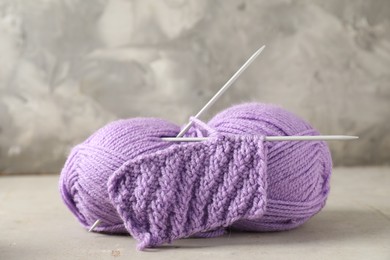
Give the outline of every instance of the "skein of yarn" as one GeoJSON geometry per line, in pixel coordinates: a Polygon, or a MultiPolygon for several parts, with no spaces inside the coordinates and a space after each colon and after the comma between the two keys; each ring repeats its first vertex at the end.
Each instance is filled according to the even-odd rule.
{"type": "Polygon", "coordinates": [[[138,248],[154,247],[181,238],[192,236],[209,237],[223,234],[226,227],[248,231],[276,231],[292,229],[304,223],[323,208],[328,197],[332,162],[328,146],[324,141],[293,141],[265,142],[263,136],[316,135],[320,134],[303,120],[291,113],[275,105],[253,103],[234,106],[218,114],[206,124],[196,119],[193,126],[185,136],[199,137],[210,136],[208,141],[197,143],[174,143],[161,141],[161,137],[177,135],[181,128],[162,119],[138,118],[117,121],[109,124],[99,130],[82,143],[73,148],[61,173],[60,180],[60,191],[64,202],[84,227],[88,228],[99,218],[102,223],[94,231],[109,233],[128,233],[139,241],[138,248]]]}

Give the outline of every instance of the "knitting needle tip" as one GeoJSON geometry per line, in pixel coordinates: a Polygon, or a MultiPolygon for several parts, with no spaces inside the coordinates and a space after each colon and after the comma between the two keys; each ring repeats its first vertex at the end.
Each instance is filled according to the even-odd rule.
{"type": "Polygon", "coordinates": [[[88,232],[92,232],[101,222],[101,221],[99,218],[98,221],[97,219],[93,225],[92,225],[88,231],[88,232]]]}
{"type": "MultiPolygon", "coordinates": [[[[210,107],[220,98],[223,94],[240,76],[250,65],[264,49],[266,45],[264,45],[258,49],[235,73],[220,89],[207,103],[194,117],[194,118],[198,118],[210,107]]],[[[191,127],[193,123],[193,121],[191,121],[187,123],[187,124],[179,133],[176,137],[182,137],[191,127]]]]}

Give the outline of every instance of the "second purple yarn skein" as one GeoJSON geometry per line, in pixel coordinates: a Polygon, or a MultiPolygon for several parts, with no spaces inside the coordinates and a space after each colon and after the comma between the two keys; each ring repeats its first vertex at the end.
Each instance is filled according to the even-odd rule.
{"type": "MultiPolygon", "coordinates": [[[[102,224],[95,231],[115,233],[128,233],[123,220],[109,196],[107,184],[110,177],[127,162],[163,151],[177,144],[160,141],[160,136],[175,136],[180,130],[178,126],[160,119],[142,118],[122,120],[111,123],[99,130],[84,142],[73,149],[62,171],[60,181],[60,189],[64,202],[85,228],[89,228],[97,219],[102,219],[102,224]]],[[[266,158],[267,169],[265,173],[267,185],[266,190],[267,196],[264,214],[257,219],[244,219],[234,222],[231,227],[242,230],[255,231],[273,231],[286,230],[299,226],[322,209],[325,204],[329,191],[329,182],[332,164],[329,148],[325,142],[310,142],[280,141],[278,142],[263,142],[267,151],[266,158]]],[[[318,135],[319,133],[303,120],[291,113],[277,106],[265,104],[244,104],[229,108],[216,116],[203,128],[196,124],[187,136],[207,136],[207,130],[214,131],[221,135],[253,136],[298,135],[318,135]]],[[[147,246],[154,246],[150,242],[147,246]]]]}

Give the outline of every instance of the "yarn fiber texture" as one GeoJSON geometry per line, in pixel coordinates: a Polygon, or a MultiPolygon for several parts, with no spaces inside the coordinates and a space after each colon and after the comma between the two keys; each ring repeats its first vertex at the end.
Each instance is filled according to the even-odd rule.
{"type": "Polygon", "coordinates": [[[152,247],[190,236],[207,237],[222,235],[227,228],[249,231],[278,231],[292,229],[304,223],[324,207],[329,191],[332,162],[327,143],[320,141],[284,141],[272,142],[264,141],[264,136],[315,135],[320,134],[303,120],[282,108],[268,104],[251,103],[234,106],[221,112],[207,123],[192,118],[194,125],[185,136],[200,137],[209,136],[207,141],[196,143],[177,143],[162,141],[160,137],[177,135],[181,128],[164,120],[152,118],[138,118],[115,121],[100,129],[85,141],[72,149],[60,176],[60,191],[64,202],[85,228],[89,228],[98,218],[102,221],[95,231],[109,233],[128,233],[138,240],[138,249],[152,247]]]}

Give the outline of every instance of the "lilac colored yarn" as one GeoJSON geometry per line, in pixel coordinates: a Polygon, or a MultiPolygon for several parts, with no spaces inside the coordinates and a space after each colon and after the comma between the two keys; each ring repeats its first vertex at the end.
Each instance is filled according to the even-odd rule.
{"type": "Polygon", "coordinates": [[[244,104],[229,108],[216,116],[207,124],[194,119],[194,126],[187,136],[210,136],[209,141],[198,143],[170,143],[161,141],[161,136],[175,136],[180,130],[178,126],[160,119],[140,118],[121,120],[111,123],[99,130],[84,142],[73,149],[62,171],[60,179],[60,190],[64,202],[85,228],[89,228],[98,218],[103,222],[94,231],[113,233],[129,233],[139,241],[139,248],[152,247],[177,239],[190,236],[207,237],[221,235],[226,227],[250,231],[273,231],[286,230],[299,226],[319,211],[325,204],[328,193],[332,163],[327,143],[317,141],[294,141],[264,142],[263,136],[288,135],[315,135],[320,134],[296,115],[276,106],[265,104],[244,104]]]}

